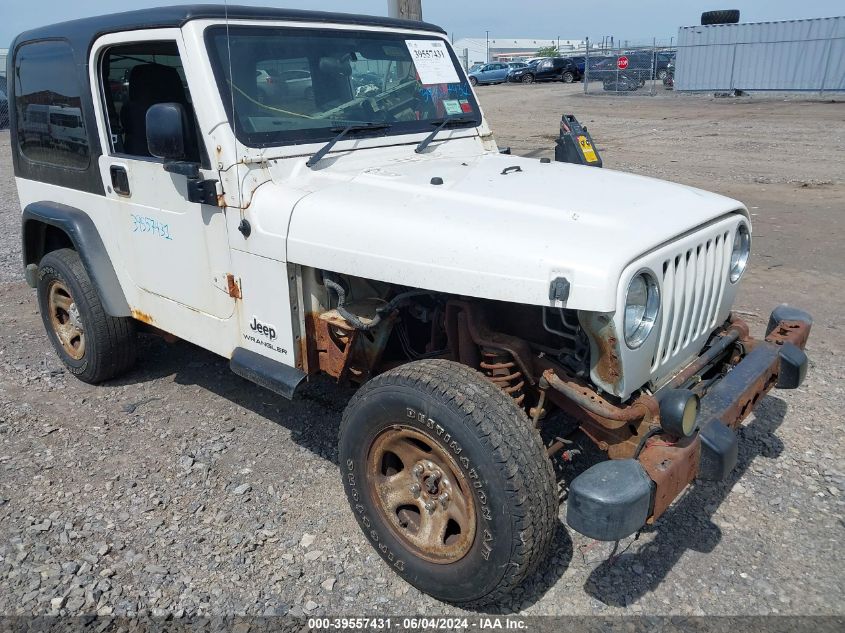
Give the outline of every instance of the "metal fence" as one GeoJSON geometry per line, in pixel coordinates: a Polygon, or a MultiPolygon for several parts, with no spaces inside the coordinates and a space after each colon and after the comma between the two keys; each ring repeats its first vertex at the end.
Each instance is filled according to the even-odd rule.
{"type": "Polygon", "coordinates": [[[0,49],[0,130],[5,129],[9,126],[9,102],[7,96],[8,91],[7,88],[6,73],[7,49],[0,49]]]}
{"type": "Polygon", "coordinates": [[[655,95],[658,89],[664,89],[664,83],[668,86],[670,82],[664,82],[671,73],[671,63],[674,59],[674,51],[654,44],[646,46],[604,47],[593,47],[588,43],[584,59],[584,94],[596,94],[655,95]]]}
{"type": "Polygon", "coordinates": [[[696,91],[746,90],[753,91],[845,91],[845,16],[813,19],[772,22],[683,27],[679,31],[675,89],[679,90],[696,91]]]}

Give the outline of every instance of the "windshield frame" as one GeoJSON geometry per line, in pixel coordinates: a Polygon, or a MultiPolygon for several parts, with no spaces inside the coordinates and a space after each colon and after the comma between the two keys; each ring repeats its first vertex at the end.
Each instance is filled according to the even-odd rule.
{"type": "MultiPolygon", "coordinates": [[[[242,128],[240,117],[235,117],[232,108],[232,96],[228,79],[229,75],[228,60],[225,55],[221,55],[215,39],[228,31],[232,37],[254,34],[260,36],[275,32],[296,37],[313,35],[340,38],[382,38],[395,43],[402,43],[406,40],[438,40],[444,43],[461,82],[449,86],[461,86],[460,98],[469,101],[471,111],[462,115],[476,118],[473,126],[467,125],[467,130],[473,129],[473,135],[478,135],[477,128],[483,125],[483,113],[465,72],[447,38],[438,32],[424,32],[416,30],[374,29],[343,25],[320,26],[267,22],[237,22],[228,25],[217,22],[205,26],[201,31],[211,69],[216,83],[216,91],[221,100],[230,127],[239,143],[245,147],[257,149],[278,148],[326,143],[336,135],[337,120],[327,118],[325,127],[305,128],[276,133],[271,138],[267,132],[252,133],[242,128]]],[[[432,122],[440,116],[418,120],[388,121],[392,125],[379,138],[406,136],[418,137],[430,133],[432,122]]],[[[416,143],[412,138],[406,143],[416,143]]],[[[396,144],[395,138],[390,144],[396,144]]]]}

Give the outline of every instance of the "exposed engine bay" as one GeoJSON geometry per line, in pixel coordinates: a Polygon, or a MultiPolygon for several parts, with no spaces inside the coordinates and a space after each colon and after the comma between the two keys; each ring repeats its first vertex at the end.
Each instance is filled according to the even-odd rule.
{"type": "Polygon", "coordinates": [[[364,382],[372,375],[406,362],[426,358],[443,358],[460,362],[480,370],[528,409],[537,403],[539,374],[534,366],[535,358],[558,366],[569,375],[579,378],[589,377],[589,340],[579,324],[576,311],[457,297],[311,269],[303,269],[305,299],[310,302],[307,311],[306,328],[315,345],[308,347],[307,372],[323,371],[341,381],[364,382]]]}
{"type": "MultiPolygon", "coordinates": [[[[301,368],[309,374],[325,373],[343,383],[362,384],[375,375],[413,360],[440,358],[455,361],[478,370],[502,390],[511,395],[538,429],[550,414],[560,411],[612,459],[636,457],[660,423],[660,404],[648,385],[624,402],[596,388],[590,380],[591,362],[601,363],[601,358],[591,358],[590,340],[575,311],[455,296],[391,284],[311,268],[301,267],[301,283],[306,335],[300,346],[301,368]]],[[[722,352],[712,354],[707,365],[679,375],[694,392],[696,383],[703,388],[727,372],[738,357],[729,341],[748,336],[744,324],[729,324],[713,338],[723,340],[722,352]]],[[[559,442],[548,447],[550,454],[567,448],[559,442]]],[[[679,387],[682,381],[676,379],[670,386],[679,387]]]]}

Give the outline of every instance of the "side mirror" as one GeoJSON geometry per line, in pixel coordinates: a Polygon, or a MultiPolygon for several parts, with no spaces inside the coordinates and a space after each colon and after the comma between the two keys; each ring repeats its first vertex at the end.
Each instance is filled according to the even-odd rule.
{"type": "Polygon", "coordinates": [[[176,103],[159,103],[151,106],[146,113],[146,134],[149,153],[154,157],[166,160],[182,160],[186,157],[185,142],[185,134],[187,123],[187,117],[183,105],[176,103]]]}

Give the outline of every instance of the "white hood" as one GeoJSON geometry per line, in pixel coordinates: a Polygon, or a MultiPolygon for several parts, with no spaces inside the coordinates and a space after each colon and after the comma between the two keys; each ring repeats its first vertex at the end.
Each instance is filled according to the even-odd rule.
{"type": "Polygon", "coordinates": [[[549,282],[560,275],[568,279],[572,287],[566,307],[608,313],[616,309],[618,280],[623,269],[646,252],[729,212],[748,212],[735,200],[686,186],[610,170],[489,153],[473,156],[449,156],[442,146],[425,155],[408,157],[410,149],[405,145],[393,161],[376,167],[370,162],[375,153],[362,151],[340,156],[316,172],[306,188],[311,191],[295,205],[288,231],[287,261],[403,285],[475,297],[538,305],[549,305],[549,282]],[[443,185],[432,184],[432,178],[442,178],[443,185]],[[520,167],[503,176],[505,168],[520,167]]]}

